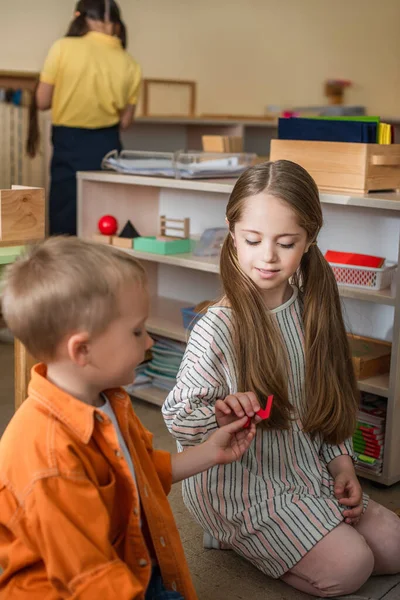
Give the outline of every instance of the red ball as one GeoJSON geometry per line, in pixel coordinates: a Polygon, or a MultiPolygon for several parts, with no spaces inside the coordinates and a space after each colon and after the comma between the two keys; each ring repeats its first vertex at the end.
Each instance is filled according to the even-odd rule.
{"type": "Polygon", "coordinates": [[[111,236],[116,234],[118,227],[118,223],[114,216],[108,215],[104,215],[99,219],[98,226],[99,230],[103,235],[107,235],[111,236]]]}

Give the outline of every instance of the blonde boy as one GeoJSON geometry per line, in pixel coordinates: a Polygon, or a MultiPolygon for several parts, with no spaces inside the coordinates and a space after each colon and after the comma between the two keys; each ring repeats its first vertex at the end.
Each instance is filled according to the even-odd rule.
{"type": "Polygon", "coordinates": [[[33,369],[28,398],[14,416],[0,443],[0,564],[3,570],[0,580],[0,598],[51,600],[70,598],[85,600],[170,598],[192,600],[196,597],[173,516],[166,498],[172,483],[214,466],[236,460],[247,450],[254,436],[255,426],[242,431],[246,418],[215,431],[203,444],[176,455],[152,449],[152,436],[140,423],[122,386],[132,382],[135,369],[153,343],[144,329],[148,313],[148,294],[144,269],[135,259],[115,249],[72,238],[51,238],[33,249],[8,270],[3,300],[3,314],[11,331],[41,363],[33,369]]]}

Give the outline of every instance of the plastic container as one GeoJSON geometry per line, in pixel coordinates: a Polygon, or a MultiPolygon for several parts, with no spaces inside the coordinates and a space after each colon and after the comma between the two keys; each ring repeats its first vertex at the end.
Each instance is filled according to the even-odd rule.
{"type": "Polygon", "coordinates": [[[361,288],[378,291],[390,287],[397,267],[397,263],[387,262],[385,266],[381,268],[375,268],[363,267],[333,263],[329,263],[333,270],[337,283],[344,286],[350,287],[361,288]]]}
{"type": "Polygon", "coordinates": [[[179,151],[174,153],[131,151],[127,150],[120,153],[113,151],[107,154],[102,161],[102,168],[116,171],[121,173],[135,175],[164,177],[181,179],[232,178],[237,177],[254,162],[256,155],[245,153],[212,153],[199,151],[183,152],[179,151]]]}

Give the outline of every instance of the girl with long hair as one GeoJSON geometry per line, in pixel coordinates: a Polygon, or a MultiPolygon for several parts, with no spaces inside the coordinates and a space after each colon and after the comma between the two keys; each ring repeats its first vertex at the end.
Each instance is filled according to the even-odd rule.
{"type": "Polygon", "coordinates": [[[205,474],[194,477],[183,484],[184,499],[189,511],[205,530],[205,547],[233,549],[270,577],[282,579],[292,586],[308,594],[324,597],[353,593],[374,573],[396,573],[400,571],[400,521],[396,515],[363,495],[353,464],[352,435],[355,429],[359,397],[343,319],[337,285],[332,271],[318,247],[318,235],[324,222],[317,186],[311,176],[298,164],[282,160],[253,166],[238,179],[228,203],[226,214],[229,230],[221,252],[221,275],[225,296],[194,326],[174,388],[162,408],[165,421],[180,450],[201,442],[214,430],[226,423],[246,415],[258,425],[255,440],[242,458],[232,465],[212,468],[205,474]],[[274,397],[271,418],[262,422],[255,412],[264,407],[270,394],[274,397]]]}

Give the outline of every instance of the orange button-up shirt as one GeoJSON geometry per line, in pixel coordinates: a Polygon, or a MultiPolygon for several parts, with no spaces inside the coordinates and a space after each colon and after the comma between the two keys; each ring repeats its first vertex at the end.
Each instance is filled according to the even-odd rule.
{"type": "Polygon", "coordinates": [[[0,580],[0,599],[58,600],[68,598],[83,600],[143,600],[151,576],[152,562],[140,523],[142,518],[147,525],[166,588],[179,591],[186,600],[197,600],[177,529],[167,498],[172,478],[170,453],[152,449],[152,436],[142,425],[134,413],[128,395],[120,389],[106,392],[131,455],[135,471],[137,488],[119,446],[116,431],[109,418],[97,408],[83,403],[60,390],[46,379],[46,366],[38,365],[33,369],[28,398],[13,417],[0,443],[0,565],[3,570],[0,580]]]}

